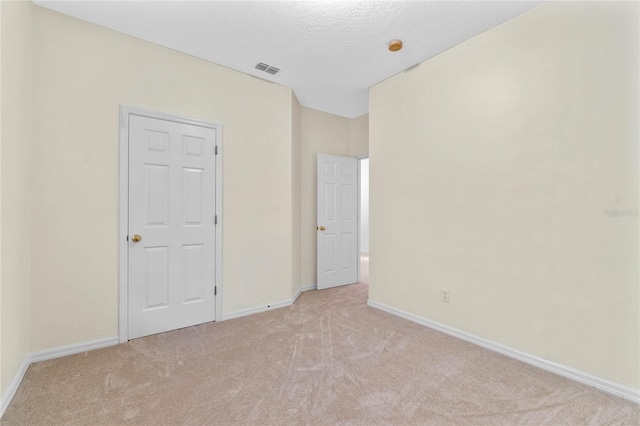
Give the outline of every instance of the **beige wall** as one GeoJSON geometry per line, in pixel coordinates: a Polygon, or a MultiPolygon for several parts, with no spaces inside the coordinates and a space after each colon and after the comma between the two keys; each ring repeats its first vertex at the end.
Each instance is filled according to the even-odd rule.
{"type": "Polygon", "coordinates": [[[300,154],[301,174],[301,194],[302,200],[301,211],[301,286],[316,285],[316,251],[317,243],[316,239],[317,173],[317,154],[326,154],[350,157],[364,156],[368,155],[369,115],[367,114],[351,119],[308,108],[302,106],[301,123],[301,142],[302,146],[300,154]]]}
{"type": "Polygon", "coordinates": [[[118,106],[128,105],[220,123],[224,125],[224,314],[288,299],[303,285],[315,284],[315,164],[317,152],[350,156],[354,129],[351,120],[301,107],[291,90],[219,66],[38,7],[28,2],[10,9],[23,12],[3,13],[3,36],[9,32],[19,43],[3,44],[2,58],[12,57],[12,68],[2,65],[2,82],[11,77],[14,91],[2,91],[2,104],[12,101],[9,118],[3,109],[2,118],[16,125],[2,127],[2,159],[2,177],[11,176],[3,181],[2,206],[9,199],[13,209],[2,209],[2,225],[10,224],[11,230],[2,234],[3,247],[11,244],[13,251],[3,251],[2,260],[12,266],[2,269],[1,319],[10,318],[2,323],[1,351],[3,391],[29,352],[93,340],[117,335],[118,290],[117,281],[118,143],[118,106]],[[30,95],[15,99],[16,93],[29,94],[33,85],[33,108],[30,95]],[[22,144],[7,145],[7,141],[22,140],[22,144]]]}
{"type": "Polygon", "coordinates": [[[292,291],[292,101],[290,89],[41,8],[35,7],[34,29],[34,63],[33,200],[32,341],[32,351],[117,335],[118,289],[117,227],[118,209],[118,108],[122,104],[219,123],[223,124],[224,150],[223,304],[225,313],[290,299],[292,291]]]}
{"type": "Polygon", "coordinates": [[[317,189],[316,185],[317,175],[317,153],[350,157],[350,119],[327,113],[303,107],[301,116],[302,120],[301,177],[302,210],[301,223],[302,227],[301,232],[301,258],[302,286],[308,286],[316,283],[316,221],[317,189]]]}
{"type": "Polygon", "coordinates": [[[291,223],[292,231],[292,295],[296,293],[302,286],[301,275],[301,216],[301,166],[302,124],[301,118],[302,110],[300,103],[294,93],[292,92],[291,108],[292,112],[291,130],[292,154],[291,169],[292,167],[292,219],[291,223]]]}
{"type": "MultiPolygon", "coordinates": [[[[3,349],[2,340],[2,283],[1,277],[2,271],[2,247],[1,243],[2,229],[1,217],[2,205],[2,194],[0,190],[0,403],[4,402],[4,395],[6,388],[3,384],[2,361],[2,353],[3,349]]],[[[2,32],[2,4],[0,1],[0,188],[2,184],[2,167],[1,163],[2,159],[2,80],[2,39],[3,41],[2,32]]]]}
{"type": "Polygon", "coordinates": [[[545,4],[382,83],[370,90],[371,216],[371,299],[624,385],[639,388],[639,258],[637,217],[609,217],[607,211],[638,209],[638,3],[559,2],[545,4]],[[451,303],[440,302],[440,288],[450,289],[451,303]]]}
{"type": "Polygon", "coordinates": [[[363,157],[368,155],[369,151],[369,114],[366,114],[359,117],[352,119],[350,123],[350,139],[351,137],[350,145],[351,145],[350,149],[351,157],[363,157]]]}
{"type": "Polygon", "coordinates": [[[31,150],[30,152],[32,74],[31,70],[32,20],[32,2],[1,2],[0,33],[0,109],[1,113],[0,140],[0,190],[1,198],[0,221],[0,260],[2,268],[0,274],[0,348],[0,371],[1,393],[3,396],[29,351],[29,345],[30,241],[31,150]]]}

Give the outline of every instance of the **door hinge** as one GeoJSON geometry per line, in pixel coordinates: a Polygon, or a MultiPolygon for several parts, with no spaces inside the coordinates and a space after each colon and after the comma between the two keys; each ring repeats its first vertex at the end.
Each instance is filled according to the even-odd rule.
{"type": "Polygon", "coordinates": [[[217,295],[217,286],[214,286],[214,296],[217,295]]]}
{"type": "Polygon", "coordinates": [[[218,155],[218,147],[216,144],[215,149],[215,155],[218,155]]]}
{"type": "Polygon", "coordinates": [[[217,215],[215,215],[214,224],[217,224],[218,223],[218,219],[217,215]]]}

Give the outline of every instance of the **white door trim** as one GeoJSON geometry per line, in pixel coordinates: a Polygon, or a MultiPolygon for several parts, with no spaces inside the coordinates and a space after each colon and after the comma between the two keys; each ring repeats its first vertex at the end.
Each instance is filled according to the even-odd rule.
{"type": "Polygon", "coordinates": [[[119,339],[120,343],[128,341],[128,245],[126,240],[128,232],[128,214],[129,210],[128,199],[129,124],[129,116],[134,115],[215,129],[218,136],[217,142],[216,171],[216,204],[217,226],[216,230],[215,281],[217,292],[215,298],[215,321],[221,321],[223,314],[222,301],[223,297],[222,266],[222,235],[223,225],[222,192],[223,142],[222,125],[169,114],[160,113],[129,106],[121,105],[119,117],[120,126],[119,147],[119,200],[118,253],[119,309],[119,339]]]}
{"type": "Polygon", "coordinates": [[[358,267],[357,276],[358,282],[360,282],[361,276],[361,212],[361,160],[368,159],[370,154],[364,154],[353,157],[358,160],[357,163],[358,167],[357,168],[358,204],[358,214],[357,219],[358,229],[357,234],[358,244],[358,254],[357,269],[358,267]]]}

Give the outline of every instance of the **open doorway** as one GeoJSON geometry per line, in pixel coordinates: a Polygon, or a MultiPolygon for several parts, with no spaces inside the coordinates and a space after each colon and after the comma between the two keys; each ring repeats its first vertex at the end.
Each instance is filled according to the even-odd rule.
{"type": "Polygon", "coordinates": [[[369,285],[369,158],[363,158],[358,160],[359,176],[359,260],[359,282],[369,285]]]}

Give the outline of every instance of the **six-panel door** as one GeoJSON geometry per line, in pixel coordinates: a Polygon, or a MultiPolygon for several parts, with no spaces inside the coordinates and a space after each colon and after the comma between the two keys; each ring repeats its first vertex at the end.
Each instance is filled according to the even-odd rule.
{"type": "Polygon", "coordinates": [[[129,115],[129,248],[128,331],[130,339],[215,320],[214,286],[215,282],[215,160],[216,129],[133,115],[129,115]],[[140,242],[132,242],[133,235],[140,235],[140,242]]]}
{"type": "Polygon", "coordinates": [[[358,222],[357,159],[329,155],[319,154],[317,160],[317,289],[323,289],[357,282],[358,248],[358,222]]]}

